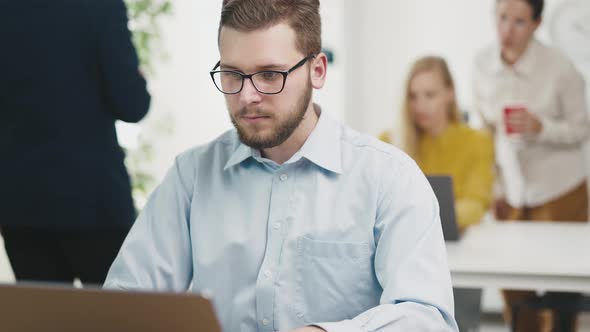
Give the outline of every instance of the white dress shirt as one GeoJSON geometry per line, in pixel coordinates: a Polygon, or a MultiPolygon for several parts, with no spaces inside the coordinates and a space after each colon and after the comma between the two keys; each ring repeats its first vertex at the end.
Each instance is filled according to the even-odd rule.
{"type": "Polygon", "coordinates": [[[481,115],[485,124],[495,131],[495,145],[499,184],[508,203],[516,207],[526,206],[531,207],[538,206],[553,200],[570,191],[586,179],[585,159],[582,146],[590,131],[590,126],[587,115],[584,80],[569,60],[556,50],[548,47],[533,39],[525,52],[515,65],[509,67],[501,59],[501,51],[496,47],[490,47],[480,52],[476,58],[474,72],[474,108],[481,115]],[[523,105],[542,122],[542,132],[534,137],[522,137],[512,134],[506,134],[503,116],[505,106],[523,105]]]}

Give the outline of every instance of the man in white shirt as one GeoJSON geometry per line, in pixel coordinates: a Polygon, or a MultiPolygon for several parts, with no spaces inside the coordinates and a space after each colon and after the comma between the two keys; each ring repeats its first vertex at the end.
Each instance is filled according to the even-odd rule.
{"type": "MultiPolygon", "coordinates": [[[[486,125],[494,131],[499,192],[495,205],[496,218],[505,220],[588,221],[588,199],[584,158],[582,146],[590,131],[586,108],[584,81],[571,62],[556,50],[550,48],[535,39],[534,35],[541,22],[543,0],[497,0],[496,21],[499,44],[484,50],[476,57],[474,73],[475,107],[486,125]]],[[[532,310],[518,315],[518,331],[538,331],[542,326],[541,317],[532,310]]],[[[503,291],[507,309],[514,304],[536,295],[532,292],[518,291],[503,291]]],[[[575,330],[575,314],[564,318],[565,312],[556,312],[553,320],[567,322],[568,330],[575,330]]],[[[561,293],[547,295],[567,301],[575,300],[578,295],[561,293]]],[[[505,317],[510,320],[510,314],[508,309],[505,317]]]]}

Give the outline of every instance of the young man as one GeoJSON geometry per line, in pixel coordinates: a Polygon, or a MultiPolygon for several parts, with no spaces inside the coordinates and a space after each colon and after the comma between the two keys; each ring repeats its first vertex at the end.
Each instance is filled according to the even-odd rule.
{"type": "Polygon", "coordinates": [[[456,331],[450,280],[436,200],[426,180],[412,160],[401,152],[368,136],[356,133],[338,123],[312,101],[312,90],[322,88],[326,79],[327,59],[321,51],[321,27],[318,0],[234,0],[224,2],[219,32],[220,61],[211,73],[215,85],[225,96],[230,117],[235,127],[214,141],[180,155],[165,179],[152,196],[133,228],[111,269],[105,286],[111,288],[186,291],[192,281],[192,291],[210,294],[225,331],[345,331],[456,331]]]}
{"type": "MultiPolygon", "coordinates": [[[[485,122],[494,131],[501,192],[495,204],[496,218],[511,220],[572,221],[586,222],[588,218],[588,201],[586,181],[586,171],[582,146],[590,131],[587,115],[583,80],[570,61],[555,50],[547,47],[535,39],[534,35],[541,22],[543,0],[497,0],[496,20],[499,45],[487,49],[478,54],[474,73],[475,105],[485,122]]],[[[541,327],[541,317],[535,312],[525,311],[518,318],[518,331],[538,331],[541,327]]],[[[513,304],[535,296],[535,292],[513,291],[504,291],[507,317],[510,321],[509,309],[513,304]]],[[[557,312],[554,321],[569,322],[569,326],[574,329],[575,315],[557,312]]],[[[549,297],[573,301],[577,294],[549,294],[549,297]]]]}

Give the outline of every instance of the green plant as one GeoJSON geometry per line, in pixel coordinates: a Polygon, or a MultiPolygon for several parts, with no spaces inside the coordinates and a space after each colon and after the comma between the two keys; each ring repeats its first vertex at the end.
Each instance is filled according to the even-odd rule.
{"type": "Polygon", "coordinates": [[[133,36],[133,42],[137,51],[140,63],[147,70],[153,70],[153,65],[152,58],[156,55],[157,45],[161,37],[160,19],[164,16],[171,14],[172,10],[172,5],[170,0],[125,0],[128,10],[129,22],[129,26],[133,36]]]}

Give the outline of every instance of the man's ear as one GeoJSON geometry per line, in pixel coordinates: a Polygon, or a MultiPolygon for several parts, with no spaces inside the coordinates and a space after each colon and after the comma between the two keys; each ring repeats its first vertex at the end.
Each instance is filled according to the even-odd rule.
{"type": "Polygon", "coordinates": [[[327,72],[327,66],[328,64],[327,57],[324,53],[320,53],[310,60],[310,76],[311,84],[314,89],[320,89],[324,86],[326,78],[327,72]]]}

